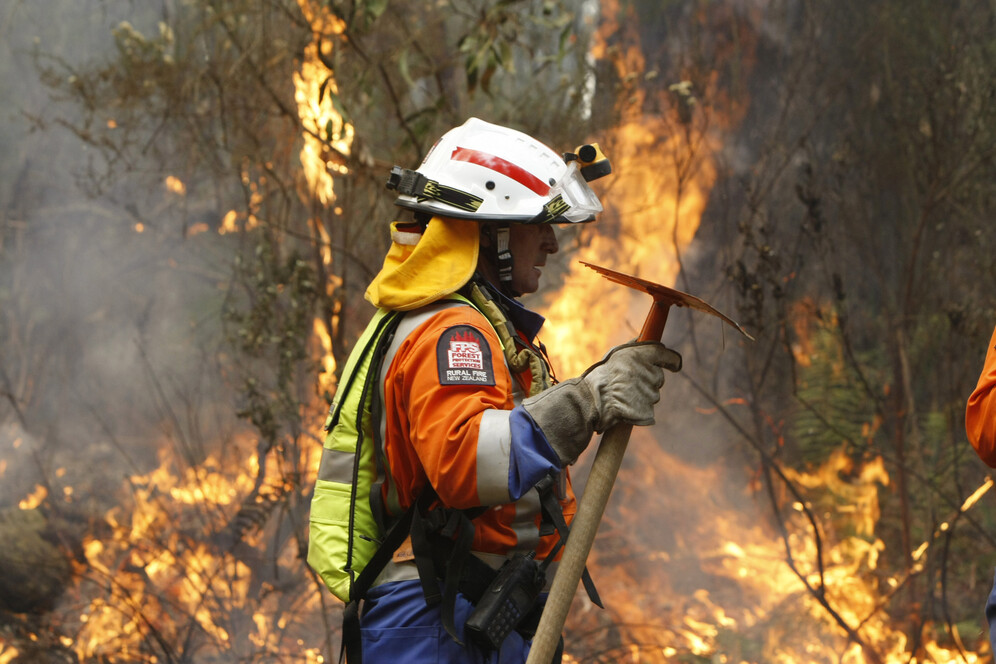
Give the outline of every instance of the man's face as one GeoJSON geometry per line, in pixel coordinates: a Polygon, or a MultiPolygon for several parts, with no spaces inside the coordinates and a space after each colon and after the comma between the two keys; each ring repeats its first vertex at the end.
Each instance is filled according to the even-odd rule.
{"type": "Polygon", "coordinates": [[[510,227],[509,247],[513,258],[511,287],[513,291],[520,294],[532,293],[538,291],[541,274],[540,268],[546,264],[547,256],[555,253],[560,249],[552,224],[537,224],[529,225],[513,223],[510,227]]]}

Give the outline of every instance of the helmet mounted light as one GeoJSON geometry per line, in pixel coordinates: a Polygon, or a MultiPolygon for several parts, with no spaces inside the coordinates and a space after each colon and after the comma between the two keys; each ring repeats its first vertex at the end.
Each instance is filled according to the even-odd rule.
{"type": "Polygon", "coordinates": [[[579,169],[586,182],[601,178],[611,173],[611,164],[599,147],[597,143],[593,143],[580,146],[576,148],[574,153],[564,153],[564,162],[578,161],[579,169]]]}

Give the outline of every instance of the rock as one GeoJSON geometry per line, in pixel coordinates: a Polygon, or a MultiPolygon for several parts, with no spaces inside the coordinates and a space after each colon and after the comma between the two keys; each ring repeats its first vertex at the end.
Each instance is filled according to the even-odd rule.
{"type": "Polygon", "coordinates": [[[66,554],[51,541],[51,529],[45,515],[37,509],[8,508],[0,510],[0,590],[0,608],[15,613],[35,613],[49,611],[70,582],[72,569],[66,554]]]}

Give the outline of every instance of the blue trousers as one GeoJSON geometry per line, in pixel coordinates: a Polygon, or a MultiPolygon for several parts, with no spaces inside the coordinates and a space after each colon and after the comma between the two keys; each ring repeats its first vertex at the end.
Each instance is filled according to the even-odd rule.
{"type": "Polygon", "coordinates": [[[992,654],[996,657],[996,575],[994,575],[994,585],[988,597],[985,607],[985,615],[989,628],[989,636],[992,654]]]}
{"type": "Polygon", "coordinates": [[[507,637],[498,651],[483,650],[464,637],[463,628],[473,608],[472,604],[459,594],[455,606],[455,624],[458,635],[465,645],[458,644],[451,638],[442,625],[439,607],[428,607],[425,601],[420,582],[416,580],[387,583],[372,589],[365,602],[361,618],[361,635],[364,664],[498,664],[522,664],[526,661],[531,643],[514,631],[507,637]]]}

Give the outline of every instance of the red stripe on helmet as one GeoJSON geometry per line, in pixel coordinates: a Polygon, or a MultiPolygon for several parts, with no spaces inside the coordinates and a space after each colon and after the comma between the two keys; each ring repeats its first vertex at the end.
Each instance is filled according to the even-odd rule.
{"type": "Polygon", "coordinates": [[[500,157],[481,151],[458,147],[451,154],[451,160],[472,163],[498,172],[518,182],[538,195],[543,196],[549,192],[549,185],[519,166],[500,157]]]}

